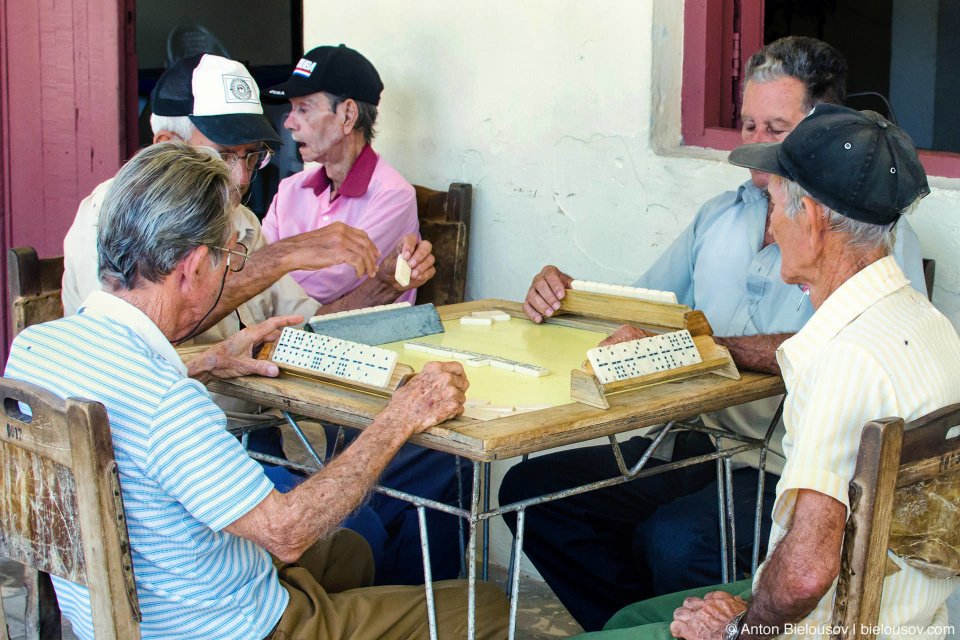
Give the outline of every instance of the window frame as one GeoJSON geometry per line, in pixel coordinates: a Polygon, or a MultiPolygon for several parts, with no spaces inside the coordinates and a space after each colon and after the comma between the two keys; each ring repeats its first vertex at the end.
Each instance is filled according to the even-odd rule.
{"type": "MultiPolygon", "coordinates": [[[[731,122],[731,110],[739,108],[739,97],[742,90],[742,69],[747,59],[763,45],[764,0],[685,0],[682,85],[681,94],[681,123],[682,145],[730,151],[741,143],[740,131],[725,123],[731,122]]],[[[928,175],[952,178],[960,177],[960,153],[919,149],[919,157],[928,175]]]]}

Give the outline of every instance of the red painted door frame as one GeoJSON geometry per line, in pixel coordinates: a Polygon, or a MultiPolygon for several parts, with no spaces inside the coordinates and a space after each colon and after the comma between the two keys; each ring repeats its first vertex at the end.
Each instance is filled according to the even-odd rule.
{"type": "MultiPolygon", "coordinates": [[[[136,150],[137,116],[135,32],[135,0],[0,0],[0,211],[0,240],[4,251],[15,246],[34,246],[42,258],[62,254],[62,240],[74,217],[79,201],[101,182],[116,173],[123,160],[136,150]]],[[[9,310],[3,266],[2,302],[4,333],[9,339],[9,310]]],[[[6,339],[0,343],[5,355],[6,339]]]]}

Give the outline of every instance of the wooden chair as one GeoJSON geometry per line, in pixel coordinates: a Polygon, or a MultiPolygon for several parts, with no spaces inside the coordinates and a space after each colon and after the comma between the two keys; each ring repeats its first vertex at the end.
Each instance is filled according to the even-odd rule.
{"type": "MultiPolygon", "coordinates": [[[[62,256],[52,258],[40,259],[33,247],[17,247],[8,250],[7,269],[8,292],[11,303],[11,325],[14,336],[27,327],[62,317],[61,284],[64,267],[62,256]]],[[[60,611],[49,575],[29,566],[24,569],[24,582],[26,589],[26,602],[25,623],[27,640],[58,640],[62,637],[60,611]]]]}
{"type": "Polygon", "coordinates": [[[33,247],[17,247],[8,250],[7,270],[9,299],[11,303],[11,324],[14,336],[28,326],[63,317],[63,308],[61,298],[61,285],[64,268],[62,256],[51,258],[40,259],[33,247]]]}
{"type": "Polygon", "coordinates": [[[834,637],[846,640],[870,640],[876,634],[864,633],[861,624],[871,628],[877,626],[884,578],[900,570],[887,555],[888,548],[911,565],[937,577],[960,576],[960,516],[954,506],[943,509],[943,505],[960,503],[960,436],[946,438],[948,431],[960,423],[960,403],[939,410],[910,423],[905,430],[902,418],[888,418],[867,423],[862,432],[855,473],[849,488],[851,512],[847,522],[841,556],[841,567],[834,606],[833,625],[846,631],[834,637]]]}
{"type": "MultiPolygon", "coordinates": [[[[119,480],[106,411],[101,404],[73,398],[64,400],[35,385],[4,378],[0,379],[0,395],[6,427],[0,430],[0,484],[5,490],[0,496],[0,555],[89,588],[94,628],[97,639],[140,639],[140,615],[119,480]],[[23,405],[30,407],[29,415],[20,410],[23,405]]],[[[0,630],[5,627],[0,611],[0,630]]]]}
{"type": "Polygon", "coordinates": [[[432,303],[438,306],[464,302],[465,293],[472,200],[472,185],[463,183],[451,183],[447,193],[415,185],[421,236],[433,244],[436,275],[417,290],[417,303],[432,303]]]}

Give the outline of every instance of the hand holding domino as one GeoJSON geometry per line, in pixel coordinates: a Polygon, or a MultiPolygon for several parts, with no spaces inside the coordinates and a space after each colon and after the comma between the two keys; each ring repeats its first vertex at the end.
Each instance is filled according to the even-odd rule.
{"type": "Polygon", "coordinates": [[[535,276],[526,296],[523,306],[523,310],[527,317],[538,323],[542,322],[543,318],[552,316],[554,312],[560,308],[560,301],[565,296],[565,292],[573,281],[572,277],[562,272],[555,266],[547,265],[535,276]]]}

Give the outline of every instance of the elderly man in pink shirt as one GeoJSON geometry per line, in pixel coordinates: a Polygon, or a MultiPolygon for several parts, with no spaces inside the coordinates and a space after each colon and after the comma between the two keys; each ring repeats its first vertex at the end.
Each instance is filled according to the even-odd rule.
{"type": "MultiPolygon", "coordinates": [[[[323,304],[319,314],[415,298],[415,289],[435,274],[431,243],[420,240],[414,188],[370,146],[383,84],[373,65],[359,53],[342,45],[312,49],[298,62],[289,80],[264,92],[263,99],[290,100],[293,109],[283,125],[291,131],[304,160],[321,164],[284,180],[262,224],[264,235],[272,242],[337,222],[365,231],[383,256],[375,277],[357,279],[354,270],[336,267],[290,273],[308,294],[323,304]],[[412,271],[409,286],[403,288],[393,278],[397,256],[407,257],[412,271]]],[[[417,513],[410,503],[374,494],[369,505],[379,519],[381,537],[370,546],[382,546],[383,554],[376,562],[376,584],[418,584],[424,582],[417,513]]],[[[451,505],[458,503],[457,463],[454,456],[407,443],[398,452],[379,479],[383,485],[451,505]]],[[[434,580],[454,578],[461,571],[460,532],[457,517],[429,509],[427,516],[434,580]]],[[[336,441],[336,429],[327,426],[329,447],[336,441]]],[[[464,487],[470,487],[469,468],[464,469],[464,487]]],[[[366,522],[364,534],[370,540],[375,533],[366,522]]]]}
{"type": "Polygon", "coordinates": [[[366,232],[383,256],[376,278],[356,278],[354,270],[337,266],[314,271],[294,271],[291,275],[309,295],[324,305],[320,314],[398,301],[415,302],[415,289],[435,274],[431,243],[420,240],[414,188],[369,146],[374,135],[373,128],[383,85],[374,66],[359,53],[343,46],[314,48],[301,59],[289,80],[270,89],[263,99],[290,100],[293,109],[283,125],[290,130],[305,162],[318,162],[322,166],[303,171],[280,182],[278,193],[262,223],[264,236],[271,242],[323,227],[338,221],[366,232]],[[402,286],[393,278],[397,256],[407,259],[412,270],[410,285],[402,286]]]}

